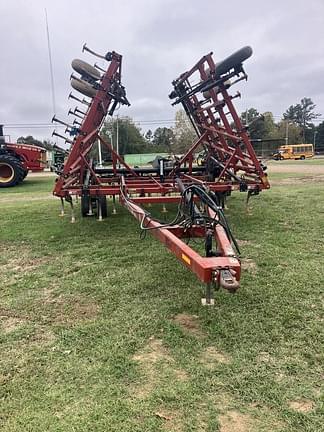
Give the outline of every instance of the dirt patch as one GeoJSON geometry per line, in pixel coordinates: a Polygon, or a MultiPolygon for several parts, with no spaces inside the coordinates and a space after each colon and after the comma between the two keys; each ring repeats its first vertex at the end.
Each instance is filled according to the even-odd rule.
{"type": "Polygon", "coordinates": [[[46,303],[52,303],[55,297],[54,290],[54,289],[46,287],[46,288],[43,289],[41,293],[43,300],[46,303]]]}
{"type": "Polygon", "coordinates": [[[188,374],[182,369],[175,369],[174,372],[175,377],[178,381],[182,381],[183,382],[188,380],[188,374]]]}
{"type": "Polygon", "coordinates": [[[10,317],[17,318],[23,320],[27,319],[28,317],[17,312],[13,310],[1,307],[0,308],[0,320],[1,318],[5,319],[10,317]]]}
{"type": "Polygon", "coordinates": [[[208,397],[210,399],[217,409],[219,411],[223,412],[229,410],[233,405],[233,399],[231,395],[225,392],[219,393],[215,393],[209,394],[208,397]]]}
{"type": "Polygon", "coordinates": [[[36,324],[34,318],[26,315],[20,315],[14,311],[2,309],[0,309],[0,325],[2,329],[5,334],[9,334],[17,329],[21,326],[26,323],[30,325],[34,324],[34,328],[31,333],[23,336],[19,341],[19,350],[27,351],[32,348],[41,349],[45,346],[50,345],[54,342],[56,338],[53,332],[45,326],[43,325],[36,324]]]}
{"type": "Polygon", "coordinates": [[[43,263],[45,262],[45,260],[40,258],[36,258],[16,257],[18,258],[8,259],[10,260],[6,264],[2,266],[2,269],[6,271],[7,270],[15,272],[19,277],[19,274],[25,274],[32,270],[33,270],[43,263]]]}
{"type": "Polygon", "coordinates": [[[10,375],[6,375],[0,374],[0,385],[3,385],[10,380],[10,375]]]}
{"type": "Polygon", "coordinates": [[[154,413],[156,417],[160,419],[163,424],[162,429],[168,432],[172,431],[173,432],[179,432],[183,431],[183,427],[181,419],[181,416],[178,411],[171,410],[167,410],[162,408],[163,409],[160,409],[154,413]]]}
{"type": "Polygon", "coordinates": [[[319,175],[317,176],[294,177],[290,177],[285,179],[275,179],[271,180],[270,178],[271,185],[295,185],[299,183],[320,183],[324,182],[324,175],[319,175]]]}
{"type": "MultiPolygon", "coordinates": [[[[271,173],[285,173],[308,174],[322,174],[324,177],[324,165],[311,164],[295,163],[289,164],[291,163],[283,163],[279,162],[277,163],[272,163],[268,165],[268,171],[271,175],[271,173]]],[[[270,179],[271,182],[271,176],[270,179]]]]}
{"type": "Polygon", "coordinates": [[[252,244],[252,242],[248,240],[240,240],[236,239],[238,246],[241,247],[247,246],[252,244]]]}
{"type": "Polygon", "coordinates": [[[271,361],[271,356],[269,352],[265,352],[265,351],[263,352],[259,352],[258,356],[257,357],[257,361],[263,363],[270,363],[271,361]]]}
{"type": "Polygon", "coordinates": [[[178,325],[179,325],[184,332],[188,334],[190,334],[196,337],[201,338],[205,336],[200,326],[198,316],[194,315],[191,315],[184,313],[177,315],[173,317],[173,321],[178,325]]]}
{"type": "Polygon", "coordinates": [[[73,307],[72,310],[73,311],[72,318],[75,318],[77,320],[90,320],[96,318],[100,310],[100,306],[97,304],[93,302],[87,302],[83,303],[79,302],[76,302],[73,307]],[[74,313],[74,317],[73,316],[74,313]]]}
{"type": "Polygon", "coordinates": [[[8,309],[0,307],[0,325],[2,328],[4,333],[11,333],[11,332],[16,330],[17,329],[29,319],[29,317],[25,315],[19,313],[13,310],[8,309]]]}
{"type": "Polygon", "coordinates": [[[31,248],[27,245],[23,243],[13,244],[8,244],[2,243],[1,246],[3,253],[2,258],[4,259],[4,263],[1,266],[1,270],[2,276],[10,276],[10,280],[7,280],[7,284],[12,278],[12,282],[14,282],[37,268],[44,263],[48,262],[49,258],[47,257],[37,257],[33,256],[33,252],[31,248]]]}
{"type": "Polygon", "coordinates": [[[257,265],[252,259],[246,258],[241,260],[241,266],[242,270],[247,271],[253,274],[256,274],[258,269],[257,270],[257,265]]]}
{"type": "Polygon", "coordinates": [[[277,372],[274,374],[274,378],[276,382],[281,383],[288,380],[287,376],[283,373],[281,372],[277,372]]]}
{"type": "Polygon", "coordinates": [[[137,361],[143,364],[153,364],[161,360],[165,360],[169,361],[172,360],[163,344],[162,340],[151,337],[148,343],[142,352],[137,353],[133,356],[133,360],[137,361]]]}
{"type": "Polygon", "coordinates": [[[0,322],[3,332],[6,334],[10,333],[14,331],[19,328],[23,323],[24,325],[25,320],[21,318],[14,317],[8,316],[10,317],[5,316],[1,316],[1,312],[0,315],[0,322]]]}
{"type": "Polygon", "coordinates": [[[63,295],[55,296],[53,290],[47,288],[43,290],[43,296],[40,301],[43,307],[42,312],[42,320],[46,322],[54,322],[60,324],[66,324],[71,325],[80,321],[87,320],[91,320],[96,318],[101,310],[99,305],[93,301],[87,298],[79,296],[65,296],[63,295]]]}
{"type": "Polygon", "coordinates": [[[45,347],[54,343],[56,339],[56,337],[54,333],[49,329],[45,327],[36,327],[34,334],[29,337],[28,338],[28,343],[26,346],[29,348],[34,348],[41,349],[45,347]]]}
{"type": "Polygon", "coordinates": [[[230,356],[227,355],[218,350],[215,347],[211,346],[206,348],[203,352],[200,357],[200,362],[208,369],[214,369],[219,364],[228,364],[232,361],[231,360],[230,356]]]}
{"type": "Polygon", "coordinates": [[[170,363],[174,361],[172,357],[169,354],[167,349],[163,345],[162,340],[151,337],[146,346],[132,357],[132,360],[138,362],[145,375],[145,379],[140,383],[131,389],[131,393],[135,398],[144,399],[149,396],[157,385],[160,377],[160,372],[157,367],[157,364],[165,362],[170,363]]]}
{"type": "Polygon", "coordinates": [[[289,403],[289,407],[294,410],[298,412],[306,413],[311,412],[314,408],[315,405],[313,401],[305,399],[301,399],[301,400],[290,401],[289,403]]]}
{"type": "Polygon", "coordinates": [[[254,421],[249,415],[241,413],[235,410],[231,410],[226,412],[226,413],[219,416],[220,432],[251,432],[253,429],[253,425],[254,421]]]}

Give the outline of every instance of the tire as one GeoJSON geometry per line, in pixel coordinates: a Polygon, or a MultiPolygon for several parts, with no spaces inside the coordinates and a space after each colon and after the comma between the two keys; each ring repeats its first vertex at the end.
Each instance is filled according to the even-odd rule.
{"type": "Polygon", "coordinates": [[[101,214],[103,219],[107,218],[108,213],[107,210],[107,199],[105,195],[104,195],[97,197],[97,215],[99,218],[99,208],[101,208],[101,214]]]}
{"type": "Polygon", "coordinates": [[[100,72],[96,68],[84,61],[79,59],[74,59],[71,64],[73,69],[82,76],[87,76],[85,77],[90,78],[96,81],[100,79],[102,77],[101,76],[100,72]]]}
{"type": "Polygon", "coordinates": [[[86,96],[92,98],[96,95],[97,91],[93,86],[85,81],[73,78],[71,80],[71,85],[73,88],[81,93],[86,96]]]}
{"type": "Polygon", "coordinates": [[[301,156],[300,159],[301,160],[305,160],[305,156],[301,156]]]}
{"type": "Polygon", "coordinates": [[[253,51],[251,47],[249,46],[245,46],[220,62],[216,63],[216,67],[215,71],[217,77],[226,73],[231,69],[240,64],[251,56],[253,51]]]}
{"type": "Polygon", "coordinates": [[[0,188],[9,187],[15,186],[23,181],[24,177],[25,169],[24,169],[20,160],[12,155],[6,154],[2,154],[0,157],[0,188]]]}

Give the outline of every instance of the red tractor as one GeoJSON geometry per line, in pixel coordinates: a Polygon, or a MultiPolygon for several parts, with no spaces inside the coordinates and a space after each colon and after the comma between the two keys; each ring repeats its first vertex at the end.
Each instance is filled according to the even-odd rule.
{"type": "Polygon", "coordinates": [[[23,181],[27,175],[28,171],[37,172],[43,171],[47,167],[46,154],[46,150],[41,147],[32,145],[22,144],[6,143],[3,134],[3,126],[0,124],[0,188],[15,186],[23,181]]]}

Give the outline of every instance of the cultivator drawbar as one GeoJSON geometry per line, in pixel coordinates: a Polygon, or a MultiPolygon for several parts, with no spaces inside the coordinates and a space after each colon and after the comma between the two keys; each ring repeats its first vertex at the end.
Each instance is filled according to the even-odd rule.
{"type": "Polygon", "coordinates": [[[157,166],[132,167],[128,165],[107,140],[100,137],[100,129],[107,114],[112,115],[119,104],[129,105],[124,88],[121,83],[121,55],[111,51],[102,57],[85,46],[85,50],[108,61],[107,69],[94,67],[80,60],[73,60],[72,67],[81,77],[71,76],[71,86],[88,98],[82,100],[71,94],[70,98],[77,100],[86,106],[82,111],[78,108],[68,112],[76,117],[72,125],[53,118],[55,122],[64,123],[72,139],[67,140],[71,145],[70,153],[56,182],[53,194],[70,203],[72,210],[72,222],[74,217],[72,196],[81,196],[81,216],[97,215],[99,221],[107,216],[107,196],[112,196],[113,214],[117,195],[121,204],[140,222],[142,232],[149,231],[158,239],[188,268],[207,286],[203,304],[213,304],[214,289],[222,288],[234,293],[239,287],[241,271],[238,246],[227,222],[224,212],[224,198],[234,190],[248,193],[248,197],[270,187],[265,172],[265,168],[256,157],[246,128],[241,121],[231,101],[240,94],[232,96],[227,92],[230,87],[247,77],[242,64],[253,53],[250,47],[243,48],[224,60],[215,64],[211,53],[205,56],[191,69],[173,81],[173,90],[169,96],[173,101],[173,105],[181,104],[197,134],[197,139],[184,155],[173,160],[159,159],[157,166]],[[177,203],[177,215],[169,222],[158,220],[147,211],[144,204],[161,203],[164,209],[166,203],[177,203]],[[98,141],[107,148],[111,156],[111,164],[107,166],[98,166],[93,162],[91,148],[98,141]],[[189,244],[190,239],[199,238],[204,240],[204,253],[194,250],[189,244]],[[195,164],[196,152],[203,150],[203,163],[195,164]]]}

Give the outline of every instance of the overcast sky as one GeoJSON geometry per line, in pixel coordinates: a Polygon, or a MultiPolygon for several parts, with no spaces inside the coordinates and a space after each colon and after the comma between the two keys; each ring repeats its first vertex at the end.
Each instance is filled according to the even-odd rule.
{"type": "Polygon", "coordinates": [[[114,50],[123,55],[123,83],[132,106],[120,108],[119,115],[128,115],[141,122],[143,130],[148,128],[146,121],[157,121],[149,126],[153,131],[156,127],[172,125],[166,121],[174,118],[175,111],[168,98],[172,80],[188,69],[204,54],[213,51],[216,62],[246,44],[253,48],[254,54],[244,65],[249,77],[248,83],[241,82],[234,88],[242,93],[241,101],[235,100],[237,108],[241,111],[253,106],[261,112],[272,111],[275,116],[279,116],[292,104],[298,103],[302,97],[311,97],[324,120],[324,0],[275,0],[264,2],[257,0],[232,1],[206,0],[202,2],[194,0],[97,0],[93,1],[61,0],[0,0],[1,32],[0,105],[0,122],[6,125],[5,131],[13,140],[22,135],[31,134],[40,138],[49,138],[53,128],[36,128],[31,127],[15,128],[8,125],[49,123],[53,114],[44,8],[47,9],[51,43],[55,85],[56,113],[60,118],[67,120],[67,110],[76,105],[66,99],[70,91],[71,60],[79,57],[94,64],[95,57],[81,53],[82,43],[101,53],[114,50]]]}

